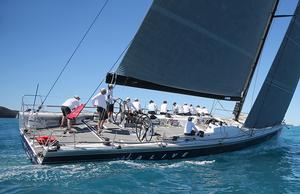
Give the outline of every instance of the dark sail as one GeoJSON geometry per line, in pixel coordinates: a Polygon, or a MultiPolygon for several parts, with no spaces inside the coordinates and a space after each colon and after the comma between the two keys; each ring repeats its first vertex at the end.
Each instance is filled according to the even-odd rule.
{"type": "Polygon", "coordinates": [[[245,122],[244,126],[250,128],[260,128],[277,125],[281,123],[284,118],[286,112],[288,108],[299,80],[300,70],[300,5],[299,2],[296,9],[294,18],[292,19],[287,32],[285,36],[278,52],[274,60],[270,70],[255,102],[245,122]]]}
{"type": "Polygon", "coordinates": [[[271,16],[272,9],[275,4],[275,0],[249,0],[245,1],[237,0],[186,0],[182,1],[174,0],[154,0],[150,9],[132,43],[122,61],[115,74],[108,74],[105,82],[115,82],[117,84],[187,94],[191,95],[209,97],[230,100],[240,100],[242,96],[245,84],[254,62],[263,34],[271,16]]]}

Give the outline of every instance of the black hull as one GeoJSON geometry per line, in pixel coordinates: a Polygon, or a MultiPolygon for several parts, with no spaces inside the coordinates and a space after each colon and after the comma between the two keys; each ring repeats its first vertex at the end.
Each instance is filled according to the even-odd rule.
{"type": "MultiPolygon", "coordinates": [[[[131,153],[127,152],[119,153],[107,153],[83,155],[64,156],[54,157],[44,157],[42,164],[67,163],[90,161],[121,160],[163,160],[178,159],[196,157],[200,156],[216,154],[233,151],[239,150],[247,147],[261,143],[277,135],[282,130],[278,129],[278,130],[260,137],[254,139],[248,140],[243,141],[232,144],[228,144],[226,145],[221,143],[217,145],[209,147],[194,147],[189,149],[187,148],[183,148],[180,150],[164,150],[164,147],[158,151],[143,151],[131,153]]],[[[36,156],[33,154],[29,154],[35,158],[31,159],[36,162],[36,156]]],[[[25,140],[23,137],[23,141],[25,140]]]]}

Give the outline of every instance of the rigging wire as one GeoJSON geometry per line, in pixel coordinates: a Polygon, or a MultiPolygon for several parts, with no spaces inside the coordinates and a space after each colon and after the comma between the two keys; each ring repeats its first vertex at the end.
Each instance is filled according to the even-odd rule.
{"type": "Polygon", "coordinates": [[[38,91],[39,85],[39,84],[38,82],[36,89],[36,91],[34,97],[33,107],[32,109],[34,112],[35,109],[36,99],[38,91]]]}
{"type": "Polygon", "coordinates": [[[225,110],[226,112],[226,110],[222,104],[221,104],[219,100],[216,100],[216,102],[220,105],[224,112],[225,110]]]}
{"type": "MultiPolygon", "coordinates": [[[[132,39],[125,48],[118,57],[114,64],[111,66],[108,72],[111,72],[119,61],[124,54],[127,49],[128,49],[132,42],[132,39]]],[[[100,81],[100,82],[93,92],[88,99],[85,104],[86,105],[91,99],[99,88],[104,81],[105,77],[100,81]]]]}
{"type": "MultiPolygon", "coordinates": [[[[262,49],[262,50],[261,54],[262,53],[259,59],[259,61],[257,65],[257,68],[254,82],[252,94],[251,101],[251,108],[253,105],[254,101],[254,97],[257,84],[258,76],[261,65],[261,59],[265,49],[265,45],[262,49]]],[[[272,32],[273,26],[273,24],[271,24],[269,32],[272,32]]],[[[269,39],[268,36],[266,39],[266,44],[269,39]]]]}
{"type": "Polygon", "coordinates": [[[109,1],[110,0],[106,0],[92,22],[87,30],[81,39],[78,43],[76,47],[71,55],[68,59],[64,66],[60,72],[58,76],[52,85],[46,96],[39,107],[38,110],[40,110],[48,97],[56,84],[59,79],[66,68],[69,64],[71,60],[79,48],[89,32],[90,32],[91,28],[92,28],[99,17],[109,1]]]}
{"type": "Polygon", "coordinates": [[[256,88],[257,81],[258,77],[259,71],[260,66],[261,58],[259,59],[259,63],[258,63],[255,77],[253,88],[251,100],[251,108],[253,106],[254,98],[254,96],[256,88]]]}
{"type": "Polygon", "coordinates": [[[211,115],[212,113],[215,109],[216,99],[214,99],[213,102],[210,113],[211,115]]]}

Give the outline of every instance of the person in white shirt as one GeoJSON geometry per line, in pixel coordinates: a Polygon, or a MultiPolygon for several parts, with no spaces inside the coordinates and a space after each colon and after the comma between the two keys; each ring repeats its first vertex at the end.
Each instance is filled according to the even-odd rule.
{"type": "Polygon", "coordinates": [[[110,84],[108,85],[108,89],[106,97],[107,105],[108,121],[111,122],[112,122],[112,118],[114,106],[113,90],[113,86],[114,85],[110,84]]]}
{"type": "Polygon", "coordinates": [[[189,108],[189,107],[186,102],[183,106],[183,114],[186,116],[190,116],[191,114],[189,108]]]}
{"type": "Polygon", "coordinates": [[[179,107],[177,103],[175,101],[173,104],[173,114],[175,114],[175,115],[179,113],[179,107]]]}
{"type": "Polygon", "coordinates": [[[192,104],[190,104],[189,111],[191,115],[196,115],[197,111],[195,109],[192,104]]]}
{"type": "Polygon", "coordinates": [[[136,111],[140,113],[141,111],[141,106],[140,102],[138,98],[137,97],[134,101],[133,103],[132,101],[133,107],[134,105],[135,111],[136,111]]]}
{"type": "Polygon", "coordinates": [[[188,117],[188,120],[185,126],[184,131],[184,135],[191,136],[195,135],[199,130],[198,129],[192,121],[193,119],[193,117],[188,117]]]}
{"type": "Polygon", "coordinates": [[[67,121],[67,129],[63,132],[65,133],[69,130],[71,130],[71,123],[70,119],[67,119],[67,115],[71,113],[71,110],[75,108],[80,105],[80,101],[79,103],[80,97],[77,95],[76,95],[72,98],[70,98],[65,101],[62,105],[61,108],[61,112],[62,110],[63,116],[61,122],[60,127],[64,127],[65,125],[66,119],[67,121]]]}
{"type": "Polygon", "coordinates": [[[197,104],[196,109],[196,110],[198,114],[202,114],[202,109],[199,104],[198,106],[197,104]]]}
{"type": "Polygon", "coordinates": [[[179,105],[178,106],[178,115],[183,115],[183,106],[179,105]]]}
{"type": "Polygon", "coordinates": [[[167,105],[168,107],[167,102],[168,101],[163,101],[163,104],[161,104],[160,113],[162,115],[166,115],[167,111],[167,105]]]}
{"type": "Polygon", "coordinates": [[[207,108],[203,106],[202,108],[202,112],[204,115],[208,115],[209,113],[207,108]]]}
{"type": "Polygon", "coordinates": [[[108,117],[107,110],[107,105],[106,96],[107,90],[104,88],[102,88],[99,93],[92,98],[92,103],[94,107],[97,107],[97,111],[99,115],[98,128],[98,133],[101,133],[103,128],[103,125],[105,121],[108,117]]]}
{"type": "Polygon", "coordinates": [[[157,107],[153,100],[150,100],[148,106],[148,114],[150,114],[155,115],[157,111],[157,107]]]}
{"type": "Polygon", "coordinates": [[[124,100],[124,105],[125,111],[124,111],[126,114],[126,122],[128,123],[132,123],[133,121],[133,113],[135,113],[137,111],[135,107],[131,101],[130,97],[127,97],[125,101],[124,100]]]}
{"type": "Polygon", "coordinates": [[[125,111],[129,113],[132,113],[136,111],[136,108],[135,107],[131,101],[130,97],[127,97],[125,102],[124,100],[125,107],[125,111]]]}

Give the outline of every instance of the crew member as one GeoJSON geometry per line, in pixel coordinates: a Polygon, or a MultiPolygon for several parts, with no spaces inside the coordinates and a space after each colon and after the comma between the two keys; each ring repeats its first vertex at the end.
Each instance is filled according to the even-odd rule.
{"type": "Polygon", "coordinates": [[[113,122],[112,116],[113,114],[114,105],[113,90],[113,85],[111,84],[108,85],[107,98],[107,106],[108,120],[109,122],[113,122]]]}
{"type": "Polygon", "coordinates": [[[155,115],[157,111],[157,107],[153,100],[150,100],[148,106],[148,114],[150,114],[155,115]]]}
{"type": "Polygon", "coordinates": [[[80,97],[77,95],[76,95],[72,98],[67,99],[63,104],[62,103],[61,110],[63,114],[61,122],[60,127],[64,127],[65,125],[66,119],[67,121],[67,129],[63,132],[66,133],[67,131],[71,131],[71,123],[70,119],[67,118],[67,115],[71,113],[71,110],[75,108],[80,105],[80,101],[79,103],[80,97]]]}
{"type": "Polygon", "coordinates": [[[105,121],[108,117],[107,110],[106,111],[107,105],[106,96],[107,90],[104,88],[102,88],[99,93],[92,98],[92,103],[94,107],[97,107],[97,111],[99,115],[98,126],[98,133],[100,134],[104,128],[103,125],[105,121]]]}
{"type": "Polygon", "coordinates": [[[137,98],[133,101],[135,102],[132,102],[133,107],[134,105],[135,111],[137,111],[139,113],[141,113],[141,106],[140,102],[138,98],[137,98]]]}
{"type": "Polygon", "coordinates": [[[166,115],[167,111],[167,101],[163,101],[163,104],[161,104],[160,113],[162,115],[166,115]]]}
{"type": "Polygon", "coordinates": [[[193,122],[192,123],[193,117],[188,117],[188,120],[185,126],[184,131],[184,135],[191,136],[195,135],[199,130],[197,128],[193,122]]]}

